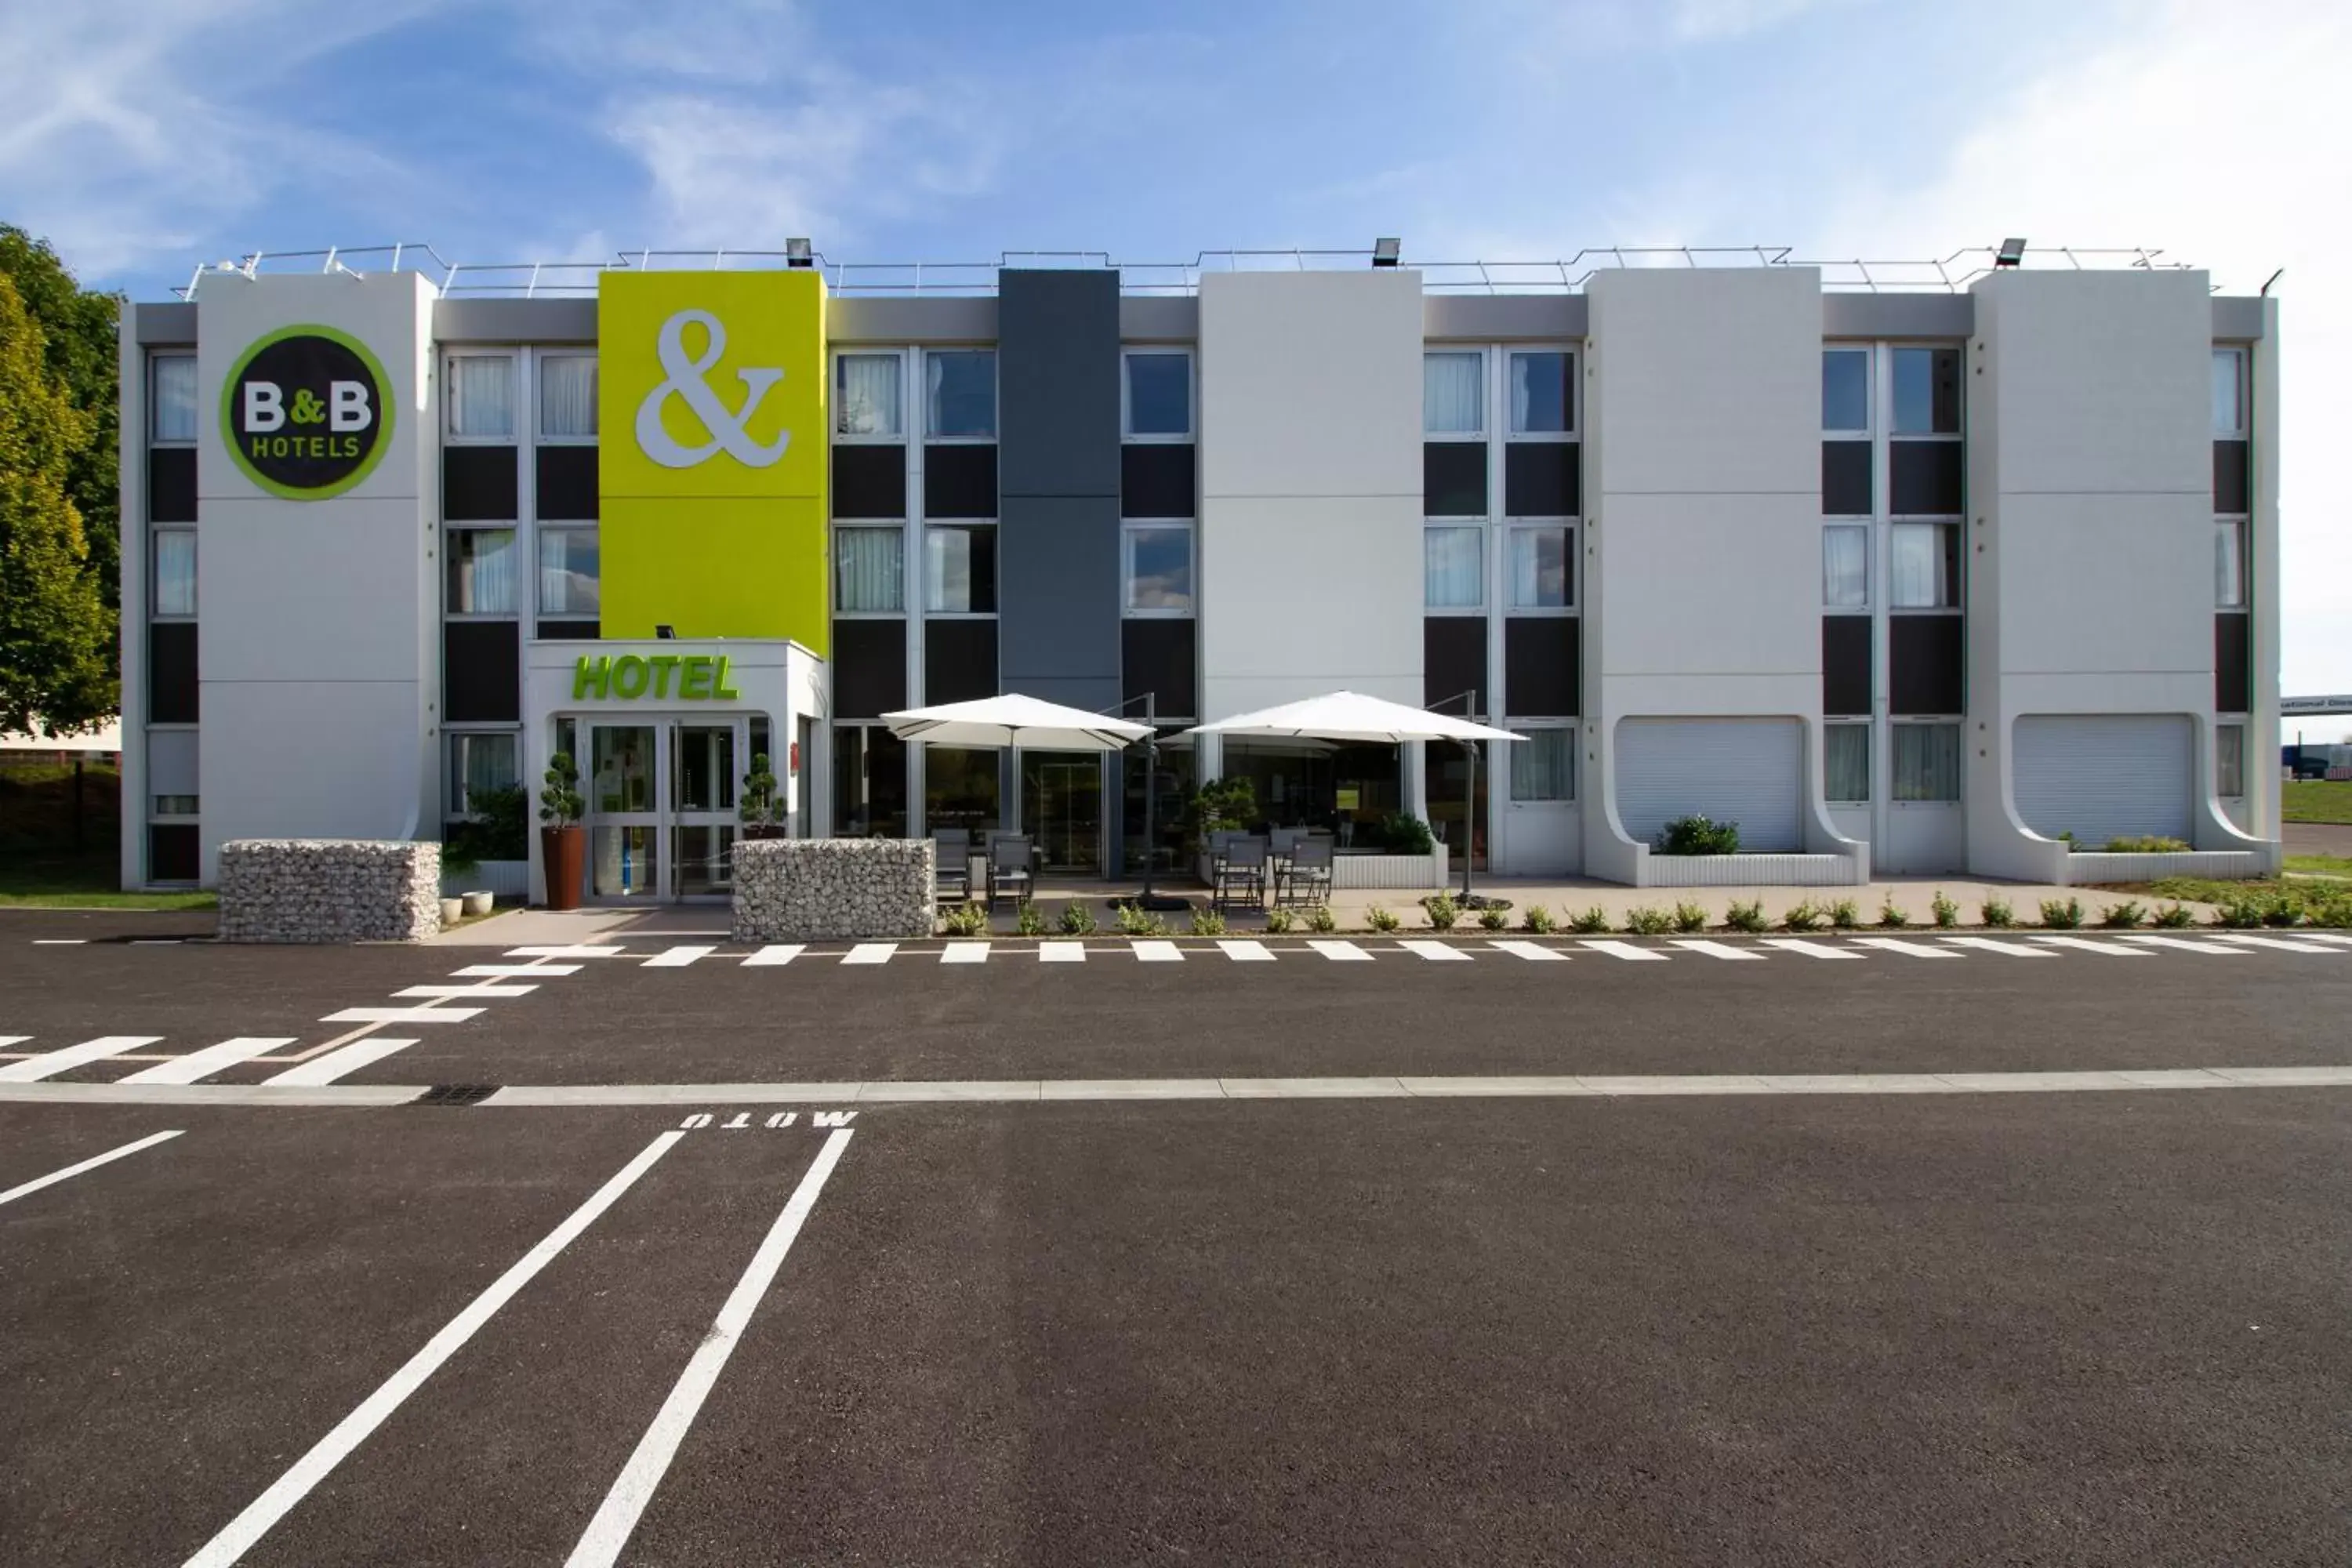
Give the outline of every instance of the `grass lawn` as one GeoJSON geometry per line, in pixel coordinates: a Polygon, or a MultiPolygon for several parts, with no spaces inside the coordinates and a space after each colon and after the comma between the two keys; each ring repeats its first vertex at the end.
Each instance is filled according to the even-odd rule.
{"type": "Polygon", "coordinates": [[[2285,821],[2328,824],[2352,824],[2352,781],[2294,781],[2282,784],[2283,816],[2285,821]]]}
{"type": "Polygon", "coordinates": [[[2352,879],[2352,858],[2308,855],[2285,857],[2284,864],[2285,870],[2316,876],[2352,879]]]}
{"type": "Polygon", "coordinates": [[[122,891],[120,887],[120,862],[116,852],[110,845],[102,852],[68,855],[0,857],[0,908],[13,907],[111,909],[171,910],[208,910],[217,907],[215,895],[208,891],[122,891]]]}

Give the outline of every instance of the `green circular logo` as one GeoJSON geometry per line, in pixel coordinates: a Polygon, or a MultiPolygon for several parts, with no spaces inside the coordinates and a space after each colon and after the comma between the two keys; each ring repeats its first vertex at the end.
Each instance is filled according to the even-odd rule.
{"type": "Polygon", "coordinates": [[[313,500],[339,496],[362,482],[374,468],[389,444],[394,420],[389,378],[372,353],[358,339],[332,328],[309,324],[285,327],[257,341],[224,381],[220,427],[237,464],[262,489],[287,500],[313,500]]]}

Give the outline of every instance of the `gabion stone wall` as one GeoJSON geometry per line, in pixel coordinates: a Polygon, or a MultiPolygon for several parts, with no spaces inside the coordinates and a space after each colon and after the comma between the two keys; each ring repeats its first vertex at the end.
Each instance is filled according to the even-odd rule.
{"type": "Polygon", "coordinates": [[[734,848],[732,939],[740,942],[817,940],[928,937],[933,933],[934,846],[930,840],[835,838],[740,841],[734,848]]]}
{"type": "Polygon", "coordinates": [[[228,840],[221,846],[218,875],[219,939],[226,942],[312,943],[419,940],[440,931],[440,844],[429,842],[310,839],[228,840]]]}

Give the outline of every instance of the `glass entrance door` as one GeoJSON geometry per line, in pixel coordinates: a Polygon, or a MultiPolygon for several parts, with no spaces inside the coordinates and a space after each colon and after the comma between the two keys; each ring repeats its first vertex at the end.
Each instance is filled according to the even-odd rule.
{"type": "Polygon", "coordinates": [[[721,896],[731,891],[731,858],[737,834],[737,731],[734,724],[703,725],[680,722],[671,725],[671,779],[673,805],[670,838],[675,897],[721,896]]]}
{"type": "Polygon", "coordinates": [[[596,899],[626,901],[656,901],[665,896],[656,858],[663,806],[657,725],[592,723],[588,786],[590,892],[596,899]]]}
{"type": "Polygon", "coordinates": [[[1094,872],[1101,869],[1102,789],[1102,759],[1095,753],[1024,752],[1023,827],[1041,848],[1044,866],[1052,870],[1094,872]]]}

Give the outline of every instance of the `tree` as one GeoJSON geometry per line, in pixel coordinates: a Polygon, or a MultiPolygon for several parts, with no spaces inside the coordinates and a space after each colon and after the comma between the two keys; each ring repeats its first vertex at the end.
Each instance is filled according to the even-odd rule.
{"type": "Polygon", "coordinates": [[[0,731],[30,731],[37,721],[49,735],[95,727],[115,712],[120,699],[113,656],[117,614],[103,600],[70,483],[74,453],[89,446],[92,419],[76,405],[64,382],[48,365],[45,335],[28,314],[11,279],[0,274],[0,731]]]}
{"type": "Polygon", "coordinates": [[[119,432],[119,294],[82,289],[50,246],[14,226],[0,223],[0,273],[13,280],[25,309],[45,335],[45,357],[52,374],[61,380],[75,407],[89,418],[88,437],[68,457],[68,489],[79,514],[105,605],[120,606],[119,432]]]}

